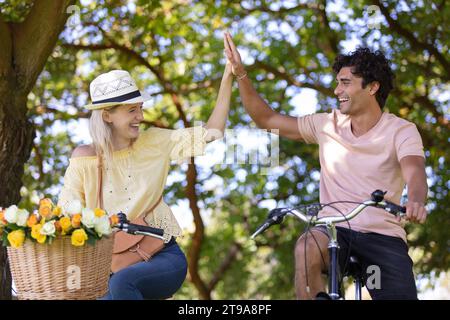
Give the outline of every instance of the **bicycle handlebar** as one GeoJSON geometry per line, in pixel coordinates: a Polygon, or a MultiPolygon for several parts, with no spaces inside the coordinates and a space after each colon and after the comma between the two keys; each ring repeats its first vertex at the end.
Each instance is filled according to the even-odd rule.
{"type": "Polygon", "coordinates": [[[352,219],[368,206],[371,206],[381,208],[396,216],[404,216],[406,212],[406,208],[393,203],[384,199],[384,194],[387,193],[380,190],[376,190],[371,195],[371,200],[365,201],[351,211],[351,212],[344,216],[320,217],[320,218],[315,215],[311,216],[305,214],[299,210],[294,208],[279,208],[271,210],[269,214],[269,218],[255,231],[251,237],[253,239],[258,235],[273,225],[281,222],[286,215],[293,215],[299,219],[312,225],[321,225],[334,224],[347,221],[352,219]]]}
{"type": "Polygon", "coordinates": [[[118,225],[114,227],[130,234],[137,235],[142,235],[149,236],[161,239],[163,240],[164,230],[159,228],[156,228],[148,226],[141,225],[130,223],[125,214],[121,212],[117,214],[117,215],[119,219],[118,225]]]}

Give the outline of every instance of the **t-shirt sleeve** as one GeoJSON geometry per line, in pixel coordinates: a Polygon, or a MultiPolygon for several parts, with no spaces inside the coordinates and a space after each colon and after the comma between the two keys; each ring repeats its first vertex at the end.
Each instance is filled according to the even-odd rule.
{"type": "Polygon", "coordinates": [[[83,177],[82,166],[75,164],[70,163],[65,173],[64,178],[64,184],[60,193],[58,197],[58,206],[64,207],[68,202],[75,200],[80,200],[84,208],[85,204],[85,196],[83,186],[83,177]]]}
{"type": "Polygon", "coordinates": [[[400,128],[397,132],[395,139],[395,145],[397,154],[397,158],[399,162],[403,157],[412,155],[415,156],[420,156],[424,157],[423,145],[421,137],[419,133],[415,124],[411,123],[408,123],[400,127],[400,128]]]}
{"type": "Polygon", "coordinates": [[[177,130],[158,128],[152,128],[147,130],[142,137],[144,148],[155,148],[167,154],[171,160],[180,160],[204,154],[204,152],[206,145],[206,141],[207,129],[201,126],[195,126],[195,127],[176,129],[177,130]]]}
{"type": "Polygon", "coordinates": [[[206,141],[207,129],[201,126],[195,126],[197,127],[186,128],[175,130],[173,130],[170,136],[170,146],[171,144],[170,159],[173,160],[181,160],[187,158],[196,156],[203,155],[206,145],[206,141]]]}
{"type": "Polygon", "coordinates": [[[318,114],[314,114],[302,116],[297,118],[298,130],[304,141],[308,144],[318,143],[318,133],[320,129],[323,118],[327,115],[319,112],[318,114]]]}

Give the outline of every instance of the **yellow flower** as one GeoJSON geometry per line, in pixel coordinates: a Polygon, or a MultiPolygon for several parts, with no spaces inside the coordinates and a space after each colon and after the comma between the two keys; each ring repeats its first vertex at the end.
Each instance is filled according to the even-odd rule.
{"type": "Polygon", "coordinates": [[[62,230],[65,234],[72,226],[72,225],[71,221],[69,217],[62,217],[59,221],[62,228],[62,230]]]}
{"type": "Polygon", "coordinates": [[[37,239],[37,238],[40,234],[40,230],[42,227],[42,225],[41,224],[37,224],[30,227],[32,228],[31,235],[32,238],[37,239]]]}
{"type": "Polygon", "coordinates": [[[46,239],[47,236],[40,233],[42,226],[42,224],[37,224],[32,226],[31,237],[37,240],[37,242],[42,244],[43,243],[47,240],[46,239]]]}
{"type": "Polygon", "coordinates": [[[54,216],[59,217],[61,215],[62,211],[61,207],[57,206],[53,209],[52,213],[54,216]]]}
{"type": "Polygon", "coordinates": [[[72,233],[71,240],[72,245],[77,246],[83,246],[88,237],[84,229],[77,229],[72,233]]]}
{"type": "Polygon", "coordinates": [[[38,243],[42,244],[45,243],[47,236],[45,235],[38,235],[40,236],[36,239],[38,243]]]}
{"type": "Polygon", "coordinates": [[[18,248],[22,246],[25,240],[25,234],[24,230],[21,229],[10,232],[7,237],[7,238],[9,242],[13,248],[18,248]]]}
{"type": "Polygon", "coordinates": [[[94,211],[95,216],[97,217],[101,217],[105,215],[106,213],[105,211],[99,208],[95,208],[94,211]]]}
{"type": "Polygon", "coordinates": [[[45,199],[41,199],[39,205],[39,210],[38,210],[40,215],[45,218],[50,218],[52,215],[52,203],[50,199],[46,198],[45,199]]]}

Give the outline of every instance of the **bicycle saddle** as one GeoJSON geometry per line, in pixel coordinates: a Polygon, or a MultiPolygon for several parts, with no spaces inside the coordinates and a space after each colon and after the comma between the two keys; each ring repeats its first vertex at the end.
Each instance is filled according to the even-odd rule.
{"type": "Polygon", "coordinates": [[[363,270],[362,265],[357,257],[352,255],[349,259],[346,272],[345,273],[346,276],[350,276],[354,279],[363,279],[363,270]]]}

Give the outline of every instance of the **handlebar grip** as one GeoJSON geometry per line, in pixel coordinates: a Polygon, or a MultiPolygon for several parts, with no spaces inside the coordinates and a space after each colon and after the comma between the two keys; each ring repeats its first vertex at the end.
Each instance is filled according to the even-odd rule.
{"type": "Polygon", "coordinates": [[[259,227],[258,228],[251,236],[251,239],[253,239],[258,235],[263,232],[267,229],[272,225],[269,221],[267,221],[259,227]]]}
{"type": "Polygon", "coordinates": [[[404,215],[406,212],[406,207],[398,205],[386,200],[383,201],[386,203],[385,210],[394,215],[401,214],[399,215],[404,215]]]}
{"type": "Polygon", "coordinates": [[[283,220],[283,219],[287,212],[284,208],[277,208],[272,210],[271,210],[265,222],[255,231],[251,237],[251,239],[253,239],[258,235],[273,225],[278,224],[280,224],[283,220]]]}
{"type": "Polygon", "coordinates": [[[128,224],[127,228],[127,232],[131,234],[135,234],[137,232],[142,232],[151,233],[156,235],[163,236],[164,235],[164,231],[163,229],[155,228],[148,226],[139,225],[135,224],[128,224]]]}

